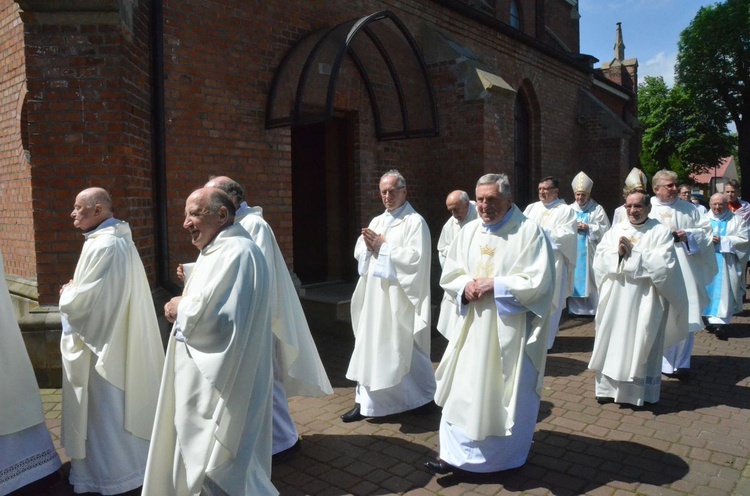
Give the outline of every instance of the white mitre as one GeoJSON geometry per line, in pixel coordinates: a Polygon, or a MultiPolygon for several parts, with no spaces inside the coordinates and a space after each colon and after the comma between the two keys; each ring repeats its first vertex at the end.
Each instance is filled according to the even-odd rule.
{"type": "Polygon", "coordinates": [[[627,176],[625,180],[625,190],[631,190],[637,188],[642,188],[645,192],[647,189],[647,179],[645,174],[639,169],[634,167],[627,176]]]}
{"type": "Polygon", "coordinates": [[[574,178],[571,185],[574,193],[577,192],[584,192],[590,195],[593,187],[593,180],[582,171],[581,170],[574,178]]]}

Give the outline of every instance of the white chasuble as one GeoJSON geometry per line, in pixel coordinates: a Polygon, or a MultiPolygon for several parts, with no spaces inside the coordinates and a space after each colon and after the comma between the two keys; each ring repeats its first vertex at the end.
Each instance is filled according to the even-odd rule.
{"type": "Polygon", "coordinates": [[[395,218],[386,213],[376,217],[371,221],[369,228],[385,237],[386,241],[377,256],[368,252],[362,236],[358,240],[354,251],[360,267],[360,278],[351,299],[351,313],[355,344],[346,377],[374,391],[399,385],[404,376],[410,372],[413,348],[417,346],[429,356],[430,350],[430,322],[431,318],[430,283],[431,244],[428,225],[407,201],[395,218]]]}
{"type": "Polygon", "coordinates": [[[173,334],[170,339],[143,491],[143,495],[166,496],[198,495],[207,486],[214,484],[231,496],[249,494],[278,495],[270,480],[272,413],[272,334],[270,327],[268,299],[268,270],[264,257],[247,232],[239,224],[223,229],[201,252],[185,287],[173,329],[181,332],[183,342],[173,334]]]}
{"type": "Polygon", "coordinates": [[[45,421],[44,413],[37,383],[32,365],[30,360],[16,319],[5,278],[2,255],[0,252],[0,372],[2,376],[0,383],[0,436],[15,433],[45,421]]]}
{"type": "Polygon", "coordinates": [[[573,281],[577,250],[576,235],[577,218],[572,208],[565,204],[563,200],[558,199],[546,205],[540,201],[528,205],[524,211],[524,215],[538,224],[543,230],[552,244],[554,252],[557,281],[554,304],[557,309],[560,301],[564,301],[573,291],[573,281]],[[567,277],[563,278],[565,267],[567,271],[567,277]]]}
{"type": "Polygon", "coordinates": [[[662,354],[664,349],[687,337],[687,316],[684,306],[686,298],[685,284],[676,257],[672,232],[651,218],[642,224],[634,226],[629,222],[620,222],[605,234],[597,249],[593,266],[600,294],[595,321],[596,336],[589,368],[599,372],[615,383],[630,383],[641,389],[634,389],[636,397],[616,398],[615,400],[639,405],[646,401],[658,401],[658,387],[660,383],[662,354]],[[620,257],[618,251],[620,237],[628,238],[634,247],[629,257],[620,257]],[[656,387],[656,397],[643,395],[651,385],[656,387]]]}
{"type": "MultiPolygon", "coordinates": [[[[458,222],[454,217],[449,218],[444,225],[438,240],[437,249],[441,268],[444,266],[445,258],[452,243],[460,229],[467,224],[477,218],[476,205],[474,201],[470,201],[468,211],[466,216],[462,222],[458,222]]],[[[457,324],[456,316],[458,312],[452,299],[447,293],[444,293],[441,302],[438,322],[436,326],[437,330],[449,340],[457,324]]]]}
{"type": "MultiPolygon", "coordinates": [[[[86,458],[85,445],[89,403],[88,387],[90,371],[94,370],[108,383],[124,392],[123,429],[134,436],[148,441],[151,434],[164,359],[163,348],[152,298],[144,267],[133,242],[129,224],[110,218],[93,231],[85,234],[86,238],[71,284],[62,291],[59,303],[65,330],[61,339],[61,350],[63,358],[63,407],[62,442],[69,456],[75,459],[86,458]]],[[[107,408],[101,405],[91,405],[95,408],[107,408]]]]}
{"type": "Polygon", "coordinates": [[[487,231],[478,220],[461,229],[448,254],[440,284],[455,300],[462,313],[459,330],[452,336],[436,373],[438,384],[435,401],[443,407],[442,416],[448,423],[460,426],[471,440],[482,440],[489,436],[508,436],[513,434],[524,355],[528,357],[537,375],[531,382],[539,395],[547,356],[546,317],[550,312],[556,282],[552,249],[542,230],[533,222],[529,220],[513,205],[503,225],[494,232],[487,231]],[[464,305],[461,301],[465,286],[475,278],[492,277],[495,281],[495,298],[488,295],[464,305]]]}
{"type": "Polygon", "coordinates": [[[675,250],[677,258],[687,288],[687,300],[682,309],[688,312],[688,329],[692,332],[702,330],[704,326],[701,316],[702,311],[709,303],[707,288],[717,271],[717,266],[713,251],[711,227],[707,218],[701,216],[697,209],[690,203],[678,198],[670,204],[663,204],[655,197],[651,198],[652,207],[649,217],[656,220],[673,231],[678,230],[685,230],[689,241],[675,243],[675,250]]]}
{"type": "Polygon", "coordinates": [[[62,465],[55,448],[45,422],[43,407],[33,369],[16,319],[5,278],[2,255],[0,252],[0,375],[2,379],[0,383],[0,494],[7,494],[19,488],[54,472],[62,465]]]}
{"type": "Polygon", "coordinates": [[[328,395],[334,393],[319,355],[290,274],[273,232],[267,222],[263,219],[260,207],[248,207],[243,203],[235,218],[235,224],[240,224],[250,235],[265,257],[269,270],[269,299],[271,326],[278,343],[275,349],[275,361],[279,363],[277,369],[280,373],[278,379],[282,382],[286,395],[291,396],[301,395],[315,397],[328,395]]]}

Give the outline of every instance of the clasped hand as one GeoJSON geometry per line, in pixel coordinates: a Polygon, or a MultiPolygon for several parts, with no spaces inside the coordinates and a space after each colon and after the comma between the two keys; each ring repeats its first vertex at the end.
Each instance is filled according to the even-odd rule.
{"type": "Polygon", "coordinates": [[[631,241],[625,237],[620,237],[618,247],[618,253],[620,257],[628,257],[631,255],[633,246],[631,241]]]}
{"type": "Polygon", "coordinates": [[[494,294],[494,278],[477,278],[468,283],[465,287],[464,292],[464,299],[469,302],[478,300],[487,294],[494,294]]]}
{"type": "Polygon", "coordinates": [[[381,234],[378,234],[368,228],[363,228],[361,231],[363,238],[368,250],[378,255],[381,245],[387,241],[381,234]]]}

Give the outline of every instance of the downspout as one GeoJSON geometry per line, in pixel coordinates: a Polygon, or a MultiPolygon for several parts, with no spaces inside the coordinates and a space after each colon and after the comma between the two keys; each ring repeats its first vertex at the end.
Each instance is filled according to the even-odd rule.
{"type": "Polygon", "coordinates": [[[151,0],[151,27],[150,31],[152,62],[152,118],[153,168],[153,190],[155,251],[156,281],[158,286],[173,294],[179,294],[180,288],[169,279],[169,247],[167,229],[168,224],[167,215],[166,158],[165,105],[164,89],[163,12],[163,0],[151,0]]]}

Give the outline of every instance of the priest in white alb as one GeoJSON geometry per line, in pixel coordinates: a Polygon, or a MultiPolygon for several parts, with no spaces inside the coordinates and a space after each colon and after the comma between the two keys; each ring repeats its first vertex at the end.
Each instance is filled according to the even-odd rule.
{"type": "Polygon", "coordinates": [[[218,187],[229,195],[237,209],[234,222],[245,228],[264,255],[269,269],[269,298],[271,325],[274,335],[274,353],[273,357],[274,379],[273,410],[273,463],[279,463],[285,460],[301,447],[301,443],[298,432],[288,408],[288,396],[318,397],[332,394],[333,390],[321,360],[284,258],[271,228],[263,218],[261,206],[249,207],[245,200],[245,191],[241,185],[227,176],[211,177],[204,187],[218,187]]]}
{"type": "Polygon", "coordinates": [[[434,473],[443,474],[459,470],[482,473],[512,469],[524,465],[530,449],[539,410],[547,351],[546,320],[555,294],[555,262],[552,248],[542,229],[524,216],[512,202],[510,185],[505,174],[488,174],[480,177],[476,187],[476,204],[480,221],[470,223],[461,230],[448,252],[440,284],[455,300],[460,316],[458,330],[452,335],[436,373],[438,386],[434,401],[443,408],[439,431],[439,458],[424,465],[434,473]]]}
{"type": "Polygon", "coordinates": [[[562,312],[565,307],[567,297],[572,294],[577,250],[577,218],[572,208],[559,198],[559,183],[558,179],[548,175],[540,181],[538,188],[539,201],[528,205],[522,214],[537,223],[544,231],[551,243],[555,259],[556,279],[555,294],[550,315],[546,322],[549,327],[547,334],[548,348],[552,348],[558,331],[562,312]]]}
{"type": "Polygon", "coordinates": [[[363,228],[355,246],[355,257],[358,262],[359,279],[351,300],[351,314],[355,343],[346,378],[357,382],[354,407],[340,418],[345,422],[359,421],[366,417],[380,417],[412,410],[416,413],[430,413],[435,389],[435,380],[430,354],[431,311],[430,288],[431,244],[429,229],[425,221],[406,200],[407,192],[406,181],[398,171],[392,170],[381,176],[379,190],[386,211],[372,220],[367,228],[363,228]]]}
{"type": "Polygon", "coordinates": [[[662,370],[664,374],[681,379],[688,379],[690,371],[690,361],[694,340],[693,333],[704,329],[702,312],[709,303],[707,287],[717,270],[713,249],[711,227],[707,218],[701,216],[698,210],[691,203],[678,198],[677,174],[668,170],[660,170],[653,177],[652,184],[655,194],[651,199],[652,207],[649,216],[669,228],[673,234],[677,259],[686,285],[687,294],[688,334],[687,338],[665,349],[662,370]]]}
{"type": "MultiPolygon", "coordinates": [[[[463,226],[477,218],[475,202],[470,200],[469,196],[465,191],[457,190],[450,193],[446,199],[446,207],[452,216],[444,223],[437,245],[438,256],[441,269],[444,265],[445,258],[452,241],[463,226]]],[[[445,292],[441,302],[438,322],[436,327],[439,332],[449,339],[452,332],[455,328],[455,318],[457,314],[454,302],[445,292]]]]}
{"type": "Polygon", "coordinates": [[[235,207],[230,197],[219,188],[202,188],[191,193],[186,202],[183,227],[189,231],[193,245],[201,252],[186,282],[182,295],[171,299],[164,308],[166,318],[174,324],[169,339],[157,413],[143,491],[143,496],[230,495],[278,495],[270,480],[272,435],[272,360],[273,336],[270,326],[267,264],[260,250],[243,227],[234,223],[235,207]]]}
{"type": "Polygon", "coordinates": [[[744,275],[750,250],[750,245],[748,225],[741,217],[731,212],[728,208],[728,200],[724,194],[716,193],[710,197],[710,210],[707,215],[712,228],[712,241],[718,270],[707,289],[709,295],[710,303],[703,311],[703,315],[708,321],[707,330],[714,333],[719,340],[727,340],[726,326],[730,323],[732,316],[740,313],[743,309],[743,299],[745,292],[744,275]]]}
{"type": "Polygon", "coordinates": [[[163,347],[147,277],[127,223],[114,218],[110,195],[102,188],[88,188],[77,195],[71,215],[75,227],[83,231],[85,242],[72,280],[61,288],[59,303],[63,327],[61,347],[63,369],[62,444],[71,460],[70,481],[76,492],[94,492],[106,495],[126,492],[142,485],[164,359],[163,347]]]}
{"type": "Polygon", "coordinates": [[[675,252],[674,241],[670,230],[655,220],[648,217],[651,207],[648,194],[638,191],[627,196],[625,207],[630,220],[615,224],[598,245],[594,259],[593,268],[599,288],[599,301],[595,321],[596,335],[589,368],[596,371],[595,384],[595,399],[601,404],[613,402],[640,406],[646,403],[656,403],[660,398],[662,356],[665,348],[687,337],[686,314],[684,304],[686,297],[685,286],[675,252]]]}
{"type": "Polygon", "coordinates": [[[38,494],[44,494],[46,488],[43,484],[45,480],[52,479],[61,465],[61,461],[55,449],[49,432],[45,423],[45,416],[34,371],[25,346],[15,315],[6,282],[2,255],[0,252],[0,374],[1,378],[0,383],[0,495],[5,495],[33,483],[40,484],[38,494]]]}
{"type": "Polygon", "coordinates": [[[570,206],[574,211],[577,218],[577,256],[574,274],[574,285],[573,292],[568,299],[568,313],[576,315],[595,315],[598,300],[597,288],[591,268],[596,247],[604,234],[610,227],[609,220],[603,208],[591,198],[591,191],[593,187],[593,182],[582,170],[573,179],[572,186],[575,200],[570,206]]]}

